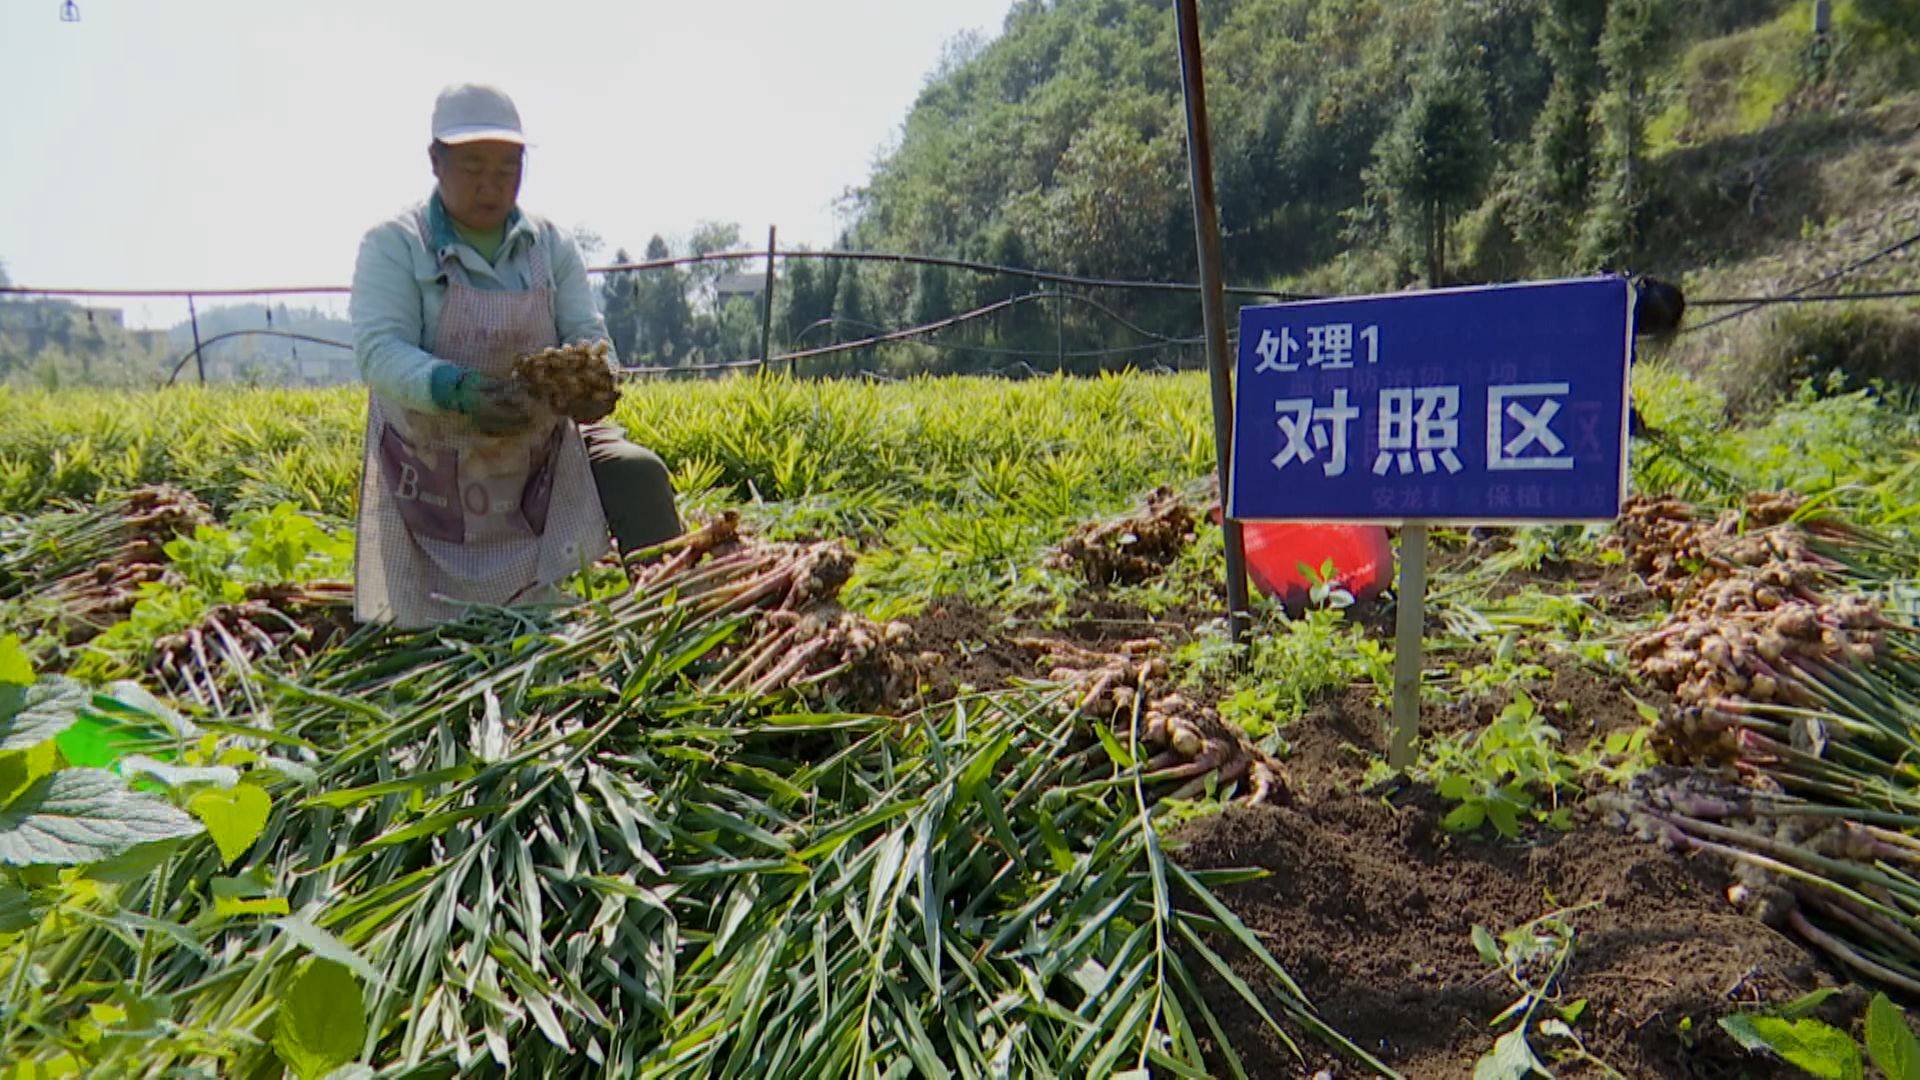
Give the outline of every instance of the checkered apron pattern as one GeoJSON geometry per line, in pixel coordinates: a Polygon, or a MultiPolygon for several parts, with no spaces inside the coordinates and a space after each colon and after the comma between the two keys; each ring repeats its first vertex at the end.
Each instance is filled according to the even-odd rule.
{"type": "MultiPolygon", "coordinates": [[[[500,436],[483,435],[463,416],[415,411],[370,393],[357,531],[355,617],[413,629],[456,617],[466,603],[492,606],[553,601],[559,581],[599,559],[610,547],[610,537],[581,436],[574,422],[539,405],[528,430],[500,436]]],[[[532,280],[549,284],[524,291],[488,291],[473,287],[458,259],[448,259],[449,286],[431,352],[437,357],[494,377],[506,377],[516,357],[559,344],[547,260],[537,244],[532,253],[532,280]]]]}

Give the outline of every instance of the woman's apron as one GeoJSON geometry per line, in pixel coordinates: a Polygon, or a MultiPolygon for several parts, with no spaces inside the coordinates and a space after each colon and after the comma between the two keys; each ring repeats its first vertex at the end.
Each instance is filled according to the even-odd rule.
{"type": "MultiPolygon", "coordinates": [[[[355,618],[415,628],[458,617],[462,604],[501,605],[557,600],[557,583],[598,560],[610,547],[608,531],[580,433],[573,421],[537,404],[527,430],[499,436],[482,435],[465,416],[407,409],[370,392],[357,532],[355,618]]],[[[442,260],[449,271],[448,289],[431,352],[439,358],[499,379],[509,377],[515,357],[559,344],[547,261],[537,243],[531,253],[532,282],[547,284],[524,291],[487,291],[473,287],[457,257],[442,260]]]]}

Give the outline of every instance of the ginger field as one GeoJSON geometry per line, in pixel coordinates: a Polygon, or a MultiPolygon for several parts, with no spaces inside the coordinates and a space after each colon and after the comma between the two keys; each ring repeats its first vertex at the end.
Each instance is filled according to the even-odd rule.
{"type": "Polygon", "coordinates": [[[1735,421],[1714,392],[1677,371],[1640,365],[1630,511],[1615,526],[1435,531],[1420,759],[1402,776],[1384,765],[1394,599],[1343,593],[1338,566],[1302,605],[1260,597],[1248,646],[1226,637],[1207,386],[1201,375],[856,383],[756,378],[628,385],[616,418],[671,465],[691,531],[676,543],[581,574],[561,607],[490,610],[420,633],[355,628],[346,614],[364,396],[351,391],[0,392],[0,1075],[1170,1076],[1860,1075],[1918,1053],[1904,1013],[1920,996],[1920,610],[1920,411],[1895,393],[1811,389],[1735,421]]]}

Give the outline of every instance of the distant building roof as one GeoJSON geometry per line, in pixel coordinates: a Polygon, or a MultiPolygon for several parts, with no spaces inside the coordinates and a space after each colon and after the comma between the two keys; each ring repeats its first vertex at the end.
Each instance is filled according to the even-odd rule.
{"type": "Polygon", "coordinates": [[[716,281],[716,293],[723,296],[742,295],[756,295],[764,291],[765,287],[764,273],[728,273],[720,276],[716,281]]]}

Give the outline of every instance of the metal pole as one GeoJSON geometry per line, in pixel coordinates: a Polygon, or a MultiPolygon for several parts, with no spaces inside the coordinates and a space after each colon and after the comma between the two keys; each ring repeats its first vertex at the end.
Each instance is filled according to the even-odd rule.
{"type": "Polygon", "coordinates": [[[194,355],[199,382],[204,386],[206,382],[203,348],[197,320],[197,312],[193,294],[189,293],[187,297],[189,306],[190,320],[194,342],[194,355]]]}
{"type": "Polygon", "coordinates": [[[1064,371],[1064,344],[1063,311],[1065,304],[1064,288],[1060,296],[1056,297],[1054,304],[1056,316],[1056,374],[1064,371]]]}
{"type": "Polygon", "coordinates": [[[760,358],[763,364],[771,357],[771,328],[774,308],[776,227],[770,224],[767,247],[760,358]]]}
{"type": "Polygon", "coordinates": [[[1396,647],[1393,680],[1393,727],[1390,739],[1388,762],[1392,769],[1406,769],[1414,764],[1419,719],[1421,678],[1423,665],[1423,634],[1428,530],[1425,522],[1407,521],[1401,529],[1401,563],[1396,601],[1396,647]]]}
{"type": "Polygon", "coordinates": [[[1218,214],[1212,172],[1210,136],[1206,108],[1196,0],[1177,0],[1175,9],[1186,112],[1190,181],[1199,265],[1200,286],[1212,396],[1220,500],[1227,566],[1227,594],[1230,634],[1235,643],[1243,642],[1249,622],[1243,536],[1240,524],[1225,516],[1232,440],[1233,410],[1230,360],[1227,347],[1218,214]]]}

